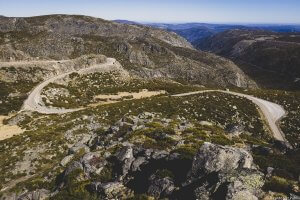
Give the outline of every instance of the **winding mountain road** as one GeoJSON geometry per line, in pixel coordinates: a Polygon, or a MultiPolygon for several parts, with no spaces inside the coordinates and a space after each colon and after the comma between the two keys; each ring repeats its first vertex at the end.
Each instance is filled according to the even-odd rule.
{"type": "Polygon", "coordinates": [[[83,108],[73,109],[69,109],[50,107],[45,106],[42,100],[41,93],[44,87],[45,87],[50,83],[52,83],[69,75],[72,73],[76,72],[80,74],[82,74],[94,72],[99,71],[97,70],[106,71],[111,70],[112,66],[115,65],[116,61],[114,58],[107,58],[107,62],[99,64],[91,66],[91,67],[81,69],[77,71],[75,70],[65,73],[56,76],[51,78],[44,81],[34,88],[28,97],[24,102],[23,106],[21,110],[26,110],[35,111],[44,114],[60,114],[77,111],[82,109],[83,108]]]}
{"type": "MultiPolygon", "coordinates": [[[[80,74],[96,72],[97,71],[108,71],[115,67],[119,67],[119,63],[113,58],[107,58],[107,61],[105,63],[99,64],[86,68],[61,74],[46,80],[34,88],[26,100],[25,100],[21,111],[26,110],[35,111],[44,114],[59,114],[77,111],[84,108],[73,109],[69,109],[50,107],[45,106],[42,100],[41,93],[44,87],[51,83],[63,78],[68,75],[74,72],[80,73],[80,74]]],[[[200,91],[172,95],[172,97],[181,97],[198,94],[210,92],[220,92],[242,97],[247,99],[251,101],[258,106],[267,122],[273,134],[275,139],[282,141],[286,141],[284,135],[280,129],[278,123],[286,114],[286,112],[283,107],[279,105],[253,96],[235,92],[230,91],[218,90],[204,90],[200,91]]]]}
{"type": "Polygon", "coordinates": [[[279,105],[253,96],[235,92],[230,91],[216,90],[202,90],[204,91],[199,91],[180,94],[172,95],[174,97],[180,97],[198,94],[210,92],[218,92],[225,93],[237,96],[243,97],[251,101],[258,106],[261,111],[263,114],[273,134],[275,139],[282,141],[286,141],[284,135],[281,130],[278,124],[281,118],[283,118],[286,114],[286,112],[283,107],[279,105]]]}

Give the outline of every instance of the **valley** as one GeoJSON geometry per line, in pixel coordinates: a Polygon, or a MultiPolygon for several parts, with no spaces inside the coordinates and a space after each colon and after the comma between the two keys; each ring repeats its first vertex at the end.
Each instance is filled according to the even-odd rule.
{"type": "Polygon", "coordinates": [[[195,40],[193,45],[187,41],[202,33],[192,30],[192,35],[182,27],[182,31],[189,34],[184,38],[169,30],[173,27],[156,27],[124,21],[110,21],[86,16],[72,15],[48,15],[20,18],[0,17],[0,200],[81,199],[146,199],[150,200],[159,199],[246,199],[252,200],[285,199],[300,195],[299,177],[300,173],[300,120],[300,94],[297,89],[297,70],[298,36],[285,35],[259,30],[246,30],[241,26],[209,27],[214,33],[203,41],[195,40]],[[280,72],[287,78],[281,80],[280,72]],[[284,56],[281,52],[286,52],[290,57],[284,56]],[[242,66],[240,62],[249,63],[242,66]]]}

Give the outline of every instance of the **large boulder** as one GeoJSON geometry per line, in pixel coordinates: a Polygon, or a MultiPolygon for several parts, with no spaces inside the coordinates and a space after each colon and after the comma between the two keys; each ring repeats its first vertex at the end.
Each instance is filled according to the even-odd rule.
{"type": "Polygon", "coordinates": [[[238,169],[246,169],[255,168],[253,164],[253,158],[250,153],[243,149],[226,146],[217,145],[205,142],[202,146],[197,154],[194,158],[192,168],[190,172],[190,176],[191,178],[195,177],[198,178],[206,175],[213,172],[224,173],[232,171],[238,169]]]}
{"type": "Polygon", "coordinates": [[[263,174],[257,170],[253,162],[253,159],[250,153],[243,149],[226,146],[217,145],[209,143],[204,143],[194,158],[191,171],[190,171],[188,180],[186,186],[193,185],[194,189],[195,198],[211,199],[212,198],[230,199],[255,200],[261,197],[263,193],[261,189],[264,184],[263,174]]]}
{"type": "Polygon", "coordinates": [[[84,173],[85,177],[85,178],[89,178],[93,175],[99,175],[107,163],[106,159],[100,157],[99,153],[95,152],[89,152],[81,157],[79,160],[71,162],[68,166],[64,171],[63,173],[63,177],[62,182],[64,183],[68,176],[72,173],[77,170],[81,170],[84,173]]]}
{"type": "Polygon", "coordinates": [[[68,163],[73,159],[74,155],[72,154],[70,155],[69,155],[65,157],[61,160],[60,165],[64,167],[67,166],[68,163]]]}

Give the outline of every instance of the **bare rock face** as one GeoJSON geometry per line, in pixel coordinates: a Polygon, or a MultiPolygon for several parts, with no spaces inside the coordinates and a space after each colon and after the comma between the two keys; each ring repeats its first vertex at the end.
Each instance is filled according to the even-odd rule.
{"type": "Polygon", "coordinates": [[[253,163],[253,159],[250,153],[243,149],[217,145],[209,143],[204,143],[195,157],[193,163],[189,178],[190,183],[198,183],[199,185],[194,190],[195,196],[199,198],[202,196],[209,200],[212,197],[216,198],[229,199],[257,200],[262,194],[261,189],[264,183],[263,174],[257,170],[253,163]]]}
{"type": "Polygon", "coordinates": [[[204,143],[203,145],[194,159],[191,174],[192,177],[196,176],[200,176],[214,172],[225,173],[229,172],[233,170],[242,169],[249,169],[253,168],[253,159],[250,153],[245,150],[231,147],[227,147],[213,144],[209,143],[204,143]]]}

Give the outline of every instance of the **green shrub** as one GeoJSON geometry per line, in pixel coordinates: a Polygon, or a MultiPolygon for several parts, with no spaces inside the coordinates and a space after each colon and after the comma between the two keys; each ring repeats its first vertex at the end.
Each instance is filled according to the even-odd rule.
{"type": "Polygon", "coordinates": [[[227,138],[223,135],[215,135],[210,138],[210,139],[212,143],[222,145],[234,145],[234,142],[227,138]]]}
{"type": "Polygon", "coordinates": [[[266,182],[263,188],[267,191],[271,190],[271,191],[284,193],[288,194],[292,191],[292,187],[293,183],[290,181],[286,179],[280,177],[274,176],[272,176],[271,179],[266,182]]]}
{"type": "Polygon", "coordinates": [[[87,199],[91,200],[95,199],[97,199],[96,195],[94,195],[90,193],[87,191],[87,187],[90,183],[90,181],[88,180],[84,180],[84,178],[83,171],[80,169],[76,169],[67,176],[65,183],[65,187],[59,193],[49,199],[61,200],[70,199],[78,200],[87,199]]]}
{"type": "Polygon", "coordinates": [[[200,148],[203,143],[204,142],[199,142],[198,144],[194,144],[194,146],[186,145],[183,146],[178,148],[171,152],[178,153],[179,153],[182,159],[194,160],[193,159],[194,157],[200,148]]]}

